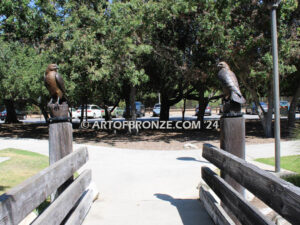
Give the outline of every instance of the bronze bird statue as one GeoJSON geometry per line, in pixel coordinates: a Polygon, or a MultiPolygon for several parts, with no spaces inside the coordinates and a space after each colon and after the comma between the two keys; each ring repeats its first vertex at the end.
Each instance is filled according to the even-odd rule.
{"type": "Polygon", "coordinates": [[[221,62],[217,65],[220,70],[218,73],[218,78],[221,82],[222,83],[224,96],[223,101],[227,102],[227,107],[224,107],[224,111],[225,113],[229,113],[231,111],[236,112],[240,112],[241,104],[244,104],[246,101],[244,97],[242,95],[239,86],[238,81],[233,71],[230,70],[230,68],[226,62],[221,62]],[[228,102],[230,102],[230,106],[228,106],[229,103],[228,102]]]}
{"type": "Polygon", "coordinates": [[[58,66],[55,64],[49,64],[46,70],[44,77],[44,81],[45,85],[49,92],[51,96],[51,99],[49,103],[54,103],[54,101],[56,101],[55,104],[60,104],[65,101],[67,101],[66,93],[65,88],[64,82],[62,78],[57,71],[58,70],[58,66]]]}

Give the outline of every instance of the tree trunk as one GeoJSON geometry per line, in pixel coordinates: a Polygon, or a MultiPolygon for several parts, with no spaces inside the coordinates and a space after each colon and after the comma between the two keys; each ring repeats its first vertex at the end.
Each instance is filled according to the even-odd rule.
{"type": "Polygon", "coordinates": [[[125,100],[124,98],[125,102],[125,113],[124,117],[127,121],[130,117],[130,94],[127,93],[129,92],[123,94],[125,94],[125,100]]]}
{"type": "Polygon", "coordinates": [[[184,122],[185,118],[186,104],[186,98],[184,98],[184,102],[182,114],[182,122],[184,122]]]}
{"type": "Polygon", "coordinates": [[[87,108],[87,103],[85,103],[85,120],[88,121],[88,117],[87,112],[88,108],[87,110],[88,106],[87,108]]]}
{"type": "Polygon", "coordinates": [[[81,113],[80,118],[80,125],[82,123],[84,119],[85,107],[85,102],[83,99],[81,105],[81,110],[80,115],[81,113]]]}
{"type": "MultiPolygon", "coordinates": [[[[272,82],[269,82],[270,84],[268,95],[269,102],[268,113],[262,113],[259,116],[260,119],[262,124],[265,136],[266,137],[271,137],[273,136],[272,127],[272,123],[273,103],[273,87],[272,82]]],[[[244,73],[243,76],[240,76],[242,82],[248,91],[250,92],[251,96],[252,97],[257,108],[257,109],[260,107],[262,111],[263,112],[263,110],[261,106],[260,105],[258,95],[255,89],[249,85],[246,81],[244,77],[248,77],[248,73],[244,73]]]]}
{"type": "Polygon", "coordinates": [[[162,93],[161,96],[161,102],[160,119],[162,121],[168,121],[169,119],[169,114],[170,106],[168,100],[168,95],[167,95],[164,93],[162,93]]]}
{"type": "MultiPolygon", "coordinates": [[[[137,116],[136,111],[136,106],[135,102],[136,98],[136,88],[135,86],[131,86],[130,89],[130,94],[129,98],[130,106],[130,113],[129,120],[134,121],[136,121],[137,116]]],[[[128,126],[128,131],[129,133],[134,135],[138,133],[138,131],[136,127],[134,127],[130,126],[129,128],[128,126]]]]}
{"type": "Polygon", "coordinates": [[[261,113],[259,116],[261,120],[263,126],[265,137],[269,138],[274,136],[274,134],[272,128],[272,121],[274,104],[273,93],[273,85],[269,85],[271,86],[268,93],[268,111],[266,112],[264,112],[262,107],[260,106],[259,102],[255,103],[259,105],[257,105],[257,110],[259,106],[261,109],[261,113]]]}
{"type": "MultiPolygon", "coordinates": [[[[208,99],[204,97],[204,90],[201,85],[201,89],[200,87],[199,92],[198,109],[197,120],[201,122],[201,125],[204,125],[204,121],[205,109],[208,103],[208,99]]],[[[204,126],[201,126],[201,129],[204,129],[204,126]]]]}
{"type": "Polygon", "coordinates": [[[300,97],[300,86],[298,86],[290,104],[290,107],[288,113],[288,125],[289,135],[292,135],[295,127],[295,123],[296,117],[295,118],[296,113],[296,109],[298,102],[298,101],[300,97]]]}
{"type": "Polygon", "coordinates": [[[130,116],[132,121],[136,121],[137,116],[136,111],[136,106],[135,102],[136,98],[136,88],[135,86],[131,86],[130,91],[130,116]]]}
{"type": "Polygon", "coordinates": [[[111,109],[110,111],[106,105],[104,107],[105,112],[105,116],[104,117],[105,121],[108,121],[112,119],[111,114],[111,109]]]}
{"type": "Polygon", "coordinates": [[[6,106],[7,115],[5,119],[5,123],[17,123],[19,122],[17,118],[16,111],[15,113],[14,101],[12,100],[4,100],[5,108],[6,106]]]}

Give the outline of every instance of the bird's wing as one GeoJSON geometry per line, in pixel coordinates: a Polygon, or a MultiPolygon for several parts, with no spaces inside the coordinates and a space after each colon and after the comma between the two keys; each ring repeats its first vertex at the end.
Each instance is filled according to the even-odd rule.
{"type": "Polygon", "coordinates": [[[56,73],[55,77],[56,81],[57,84],[59,88],[62,92],[64,95],[66,91],[65,90],[64,80],[62,78],[59,73],[56,73]]]}
{"type": "Polygon", "coordinates": [[[218,77],[222,83],[231,93],[231,99],[235,101],[242,104],[245,103],[245,99],[243,97],[240,91],[237,79],[234,73],[230,70],[226,69],[219,70],[218,77]]]}

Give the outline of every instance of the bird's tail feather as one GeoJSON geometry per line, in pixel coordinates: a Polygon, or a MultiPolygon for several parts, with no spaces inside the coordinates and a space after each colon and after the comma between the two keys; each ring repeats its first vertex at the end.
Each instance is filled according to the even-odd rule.
{"type": "Polygon", "coordinates": [[[236,94],[238,93],[232,92],[231,97],[232,100],[241,104],[247,103],[246,102],[245,98],[241,95],[236,94]]]}

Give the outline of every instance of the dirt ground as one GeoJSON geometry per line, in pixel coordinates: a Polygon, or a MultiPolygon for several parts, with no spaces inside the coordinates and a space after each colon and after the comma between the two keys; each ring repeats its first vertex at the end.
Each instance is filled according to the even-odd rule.
{"type": "MultiPolygon", "coordinates": [[[[219,130],[184,130],[179,131],[157,130],[142,130],[138,135],[132,135],[125,132],[127,131],[120,131],[117,133],[110,131],[99,131],[91,129],[80,129],[74,125],[73,130],[73,138],[76,143],[83,143],[102,146],[124,148],[130,149],[161,150],[178,150],[186,148],[185,144],[192,144],[198,148],[200,148],[204,142],[219,146],[220,132],[219,130]]],[[[0,137],[27,138],[48,139],[48,126],[45,124],[23,124],[0,124],[0,137]]],[[[264,138],[263,130],[260,121],[248,120],[246,123],[246,144],[273,143],[275,138],[264,138]]],[[[286,122],[281,122],[282,130],[282,141],[288,140],[286,133],[286,122]]]]}

